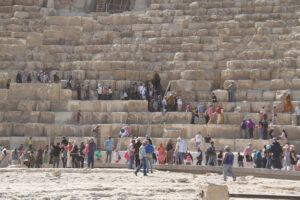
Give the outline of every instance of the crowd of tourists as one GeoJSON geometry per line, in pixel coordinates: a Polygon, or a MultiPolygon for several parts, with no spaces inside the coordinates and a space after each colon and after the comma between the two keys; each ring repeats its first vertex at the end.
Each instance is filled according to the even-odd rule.
{"type": "Polygon", "coordinates": [[[18,148],[14,148],[9,155],[8,148],[0,146],[1,153],[0,160],[0,167],[7,167],[9,164],[25,166],[29,168],[40,168],[44,167],[63,168],[69,167],[76,168],[83,168],[85,163],[87,168],[94,168],[94,156],[98,160],[100,159],[101,155],[100,151],[97,150],[96,145],[93,139],[89,139],[85,145],[82,141],[79,145],[77,141],[69,142],[64,136],[62,141],[55,144],[50,145],[50,148],[47,144],[43,149],[40,145],[37,145],[36,149],[33,149],[33,143],[32,138],[29,138],[28,143],[25,147],[22,143],[18,148]]]}

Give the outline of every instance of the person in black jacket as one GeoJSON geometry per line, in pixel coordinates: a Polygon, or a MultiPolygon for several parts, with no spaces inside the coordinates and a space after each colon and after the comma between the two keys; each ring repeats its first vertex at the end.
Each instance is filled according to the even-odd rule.
{"type": "Polygon", "coordinates": [[[53,148],[53,168],[55,168],[55,164],[58,166],[56,166],[58,169],[59,165],[60,157],[59,159],[61,150],[60,146],[60,143],[57,143],[57,145],[54,145],[53,148]]]}
{"type": "Polygon", "coordinates": [[[16,77],[16,82],[18,83],[22,83],[22,77],[21,72],[18,72],[17,76],[16,77]]]}
{"type": "Polygon", "coordinates": [[[273,165],[273,168],[276,169],[280,169],[282,168],[280,159],[280,155],[281,155],[283,151],[282,152],[282,148],[279,142],[278,142],[276,137],[273,138],[274,141],[271,146],[271,151],[273,154],[272,158],[273,162],[272,161],[273,165]]]}

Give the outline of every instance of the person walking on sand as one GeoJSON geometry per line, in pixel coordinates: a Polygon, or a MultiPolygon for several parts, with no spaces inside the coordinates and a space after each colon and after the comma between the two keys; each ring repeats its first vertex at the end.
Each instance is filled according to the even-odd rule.
{"type": "Polygon", "coordinates": [[[140,164],[137,168],[135,172],[136,177],[139,171],[142,167],[144,168],[143,173],[144,171],[144,176],[147,176],[146,169],[147,168],[146,165],[147,167],[146,161],[147,163],[146,158],[146,154],[145,147],[147,143],[147,141],[143,141],[142,145],[139,149],[139,154],[140,164]]]}
{"type": "Polygon", "coordinates": [[[236,179],[235,175],[232,171],[232,168],[234,159],[234,155],[233,154],[230,150],[230,147],[228,146],[225,147],[225,152],[226,152],[222,162],[223,170],[223,177],[225,182],[227,178],[227,173],[229,173],[232,177],[234,182],[236,179]]]}

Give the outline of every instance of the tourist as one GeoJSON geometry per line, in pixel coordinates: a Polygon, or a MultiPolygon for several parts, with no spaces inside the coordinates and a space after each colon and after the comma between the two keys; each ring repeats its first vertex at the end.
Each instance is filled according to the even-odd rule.
{"type": "Polygon", "coordinates": [[[77,98],[79,100],[81,100],[81,84],[79,82],[76,84],[77,98]]]}
{"type": "Polygon", "coordinates": [[[284,157],[284,168],[282,169],[286,170],[290,170],[291,168],[291,153],[290,155],[291,150],[289,144],[286,144],[284,147],[283,153],[284,157]]]}
{"type": "Polygon", "coordinates": [[[33,142],[32,137],[29,137],[28,144],[28,150],[31,151],[32,150],[33,142]]]}
{"type": "Polygon", "coordinates": [[[191,106],[192,105],[188,104],[187,104],[185,113],[186,112],[191,112],[191,106]]]}
{"type": "Polygon", "coordinates": [[[263,135],[262,139],[266,140],[268,137],[268,123],[267,118],[265,118],[262,120],[263,132],[262,137],[263,135]]]}
{"type": "Polygon", "coordinates": [[[21,72],[18,72],[16,78],[16,83],[22,83],[22,77],[21,72]]]}
{"type": "Polygon", "coordinates": [[[275,105],[273,105],[272,114],[272,120],[275,124],[277,120],[277,106],[275,105]]]}
{"type": "Polygon", "coordinates": [[[250,139],[253,138],[253,133],[255,126],[255,124],[250,118],[247,123],[247,128],[249,132],[249,137],[250,139]]]}
{"type": "Polygon", "coordinates": [[[295,149],[294,145],[290,145],[291,151],[290,150],[291,162],[291,166],[292,170],[296,170],[297,158],[295,151],[295,149]]]}
{"type": "Polygon", "coordinates": [[[138,139],[137,137],[137,139],[134,145],[135,152],[134,152],[136,164],[136,168],[140,165],[139,152],[139,150],[142,144],[139,137],[138,139]]]}
{"type": "Polygon", "coordinates": [[[210,145],[206,151],[206,153],[208,156],[208,160],[207,165],[210,166],[210,165],[215,166],[217,165],[216,154],[215,145],[214,147],[214,143],[215,142],[211,141],[210,145]]]}
{"type": "Polygon", "coordinates": [[[160,83],[160,78],[158,73],[154,73],[153,78],[151,81],[151,83],[152,83],[155,90],[159,91],[160,89],[161,84],[160,83]]]}
{"type": "Polygon", "coordinates": [[[260,120],[262,121],[262,120],[267,118],[267,113],[264,107],[264,105],[260,110],[260,114],[259,112],[260,116],[260,120]]]}
{"type": "Polygon", "coordinates": [[[176,164],[178,165],[181,164],[180,159],[179,152],[180,146],[180,142],[181,138],[179,137],[178,136],[177,141],[175,147],[174,153],[175,163],[176,164]]]}
{"type": "Polygon", "coordinates": [[[165,148],[164,148],[162,143],[160,143],[158,149],[157,147],[158,156],[158,160],[159,164],[164,164],[165,162],[165,148]]]}
{"type": "Polygon", "coordinates": [[[96,150],[96,145],[93,139],[92,138],[89,140],[88,149],[88,168],[94,168],[94,154],[96,150]]]}
{"type": "Polygon", "coordinates": [[[244,119],[240,125],[241,134],[240,137],[242,139],[247,139],[247,131],[246,133],[247,127],[247,121],[245,120],[244,119]]]}
{"type": "Polygon", "coordinates": [[[212,123],[213,111],[213,106],[210,104],[208,108],[207,107],[206,115],[208,115],[209,119],[207,123],[210,124],[212,123]]]}
{"type": "Polygon", "coordinates": [[[152,174],[153,173],[152,166],[152,161],[154,149],[152,144],[149,143],[149,140],[145,140],[147,141],[147,143],[145,147],[146,154],[147,166],[147,173],[149,173],[149,168],[152,174]]]}
{"type": "Polygon", "coordinates": [[[68,158],[67,157],[68,151],[65,145],[63,143],[61,150],[62,155],[61,158],[63,166],[63,168],[66,168],[68,158]]]}
{"type": "Polygon", "coordinates": [[[174,158],[174,149],[175,151],[173,141],[172,139],[169,139],[167,144],[166,147],[167,154],[166,161],[168,165],[173,164],[174,158]]]}
{"type": "Polygon", "coordinates": [[[288,137],[286,132],[283,128],[282,133],[279,137],[283,140],[288,140],[288,137]]]}
{"type": "Polygon", "coordinates": [[[295,109],[296,118],[297,126],[300,126],[300,105],[299,103],[295,109]]]}
{"type": "Polygon", "coordinates": [[[105,141],[104,145],[106,152],[106,163],[111,163],[111,156],[113,148],[114,143],[112,139],[111,140],[111,136],[110,135],[106,141],[105,141]]]}
{"type": "Polygon", "coordinates": [[[228,87],[229,102],[234,102],[235,100],[235,90],[236,88],[234,82],[231,82],[229,86],[228,87]]]}
{"type": "Polygon", "coordinates": [[[17,165],[18,163],[19,157],[19,153],[17,148],[16,147],[12,153],[12,157],[11,164],[13,165],[17,165]]]}
{"type": "Polygon", "coordinates": [[[100,82],[99,82],[97,86],[97,88],[98,100],[101,100],[102,98],[102,86],[100,82]]]}
{"type": "Polygon", "coordinates": [[[55,168],[55,165],[57,169],[59,167],[60,153],[61,152],[60,143],[57,143],[57,145],[53,145],[53,161],[52,159],[53,164],[53,168],[55,168]]]}
{"type": "Polygon", "coordinates": [[[264,131],[263,124],[260,120],[258,127],[259,137],[259,139],[263,139],[263,133],[264,131]]]}
{"type": "Polygon", "coordinates": [[[120,132],[120,136],[121,138],[130,136],[131,129],[130,126],[125,126],[121,128],[120,132]]]}
{"type": "Polygon", "coordinates": [[[184,156],[187,151],[187,146],[186,142],[182,139],[180,139],[180,144],[178,153],[179,153],[180,164],[184,164],[184,156]]]}
{"type": "Polygon", "coordinates": [[[193,161],[193,157],[190,152],[191,151],[187,151],[187,152],[184,157],[185,157],[186,161],[186,165],[192,165],[193,161]]]}
{"type": "Polygon", "coordinates": [[[84,98],[85,100],[89,100],[89,81],[87,81],[84,83],[84,87],[85,97],[84,98]]]}
{"type": "Polygon", "coordinates": [[[36,163],[36,159],[35,159],[33,151],[32,150],[29,154],[28,161],[29,165],[28,163],[28,168],[34,168],[34,167],[36,163]]]}
{"type": "Polygon", "coordinates": [[[103,86],[105,87],[102,87],[102,100],[107,100],[108,98],[108,90],[107,86],[103,86]]]}
{"type": "Polygon", "coordinates": [[[217,98],[215,94],[215,93],[212,92],[211,95],[211,101],[214,106],[215,104],[216,102],[217,104],[217,98]]]}
{"type": "Polygon", "coordinates": [[[141,168],[144,167],[144,176],[147,176],[146,169],[146,164],[147,166],[146,161],[147,163],[146,158],[146,154],[145,147],[147,143],[147,141],[143,141],[143,142],[139,149],[139,154],[140,164],[137,168],[135,172],[134,172],[137,177],[137,175],[138,173],[141,168]]]}
{"type": "Polygon", "coordinates": [[[225,152],[226,152],[224,156],[224,158],[222,162],[223,168],[223,177],[225,182],[227,178],[227,173],[229,173],[232,177],[234,182],[236,179],[236,178],[233,172],[232,171],[232,167],[234,159],[234,155],[233,154],[230,150],[230,147],[228,146],[225,147],[225,152]]]}
{"type": "Polygon", "coordinates": [[[43,79],[43,83],[49,83],[49,77],[47,73],[45,72],[44,71],[43,79]]]}
{"type": "Polygon", "coordinates": [[[255,163],[254,168],[262,168],[262,161],[261,150],[257,150],[255,153],[254,158],[254,165],[255,163]]]}
{"type": "Polygon", "coordinates": [[[217,160],[218,166],[221,166],[223,159],[223,151],[221,150],[219,150],[219,152],[217,156],[217,160]]]}
{"type": "Polygon", "coordinates": [[[42,168],[43,162],[43,151],[40,146],[39,144],[37,147],[36,157],[36,161],[35,165],[36,163],[36,168],[42,168]]]}
{"type": "Polygon", "coordinates": [[[203,158],[202,152],[200,146],[198,146],[197,153],[197,161],[196,165],[200,165],[201,167],[203,158]]]}
{"type": "Polygon", "coordinates": [[[62,142],[61,140],[61,144],[62,144],[66,147],[68,145],[68,141],[65,136],[64,138],[63,136],[62,142]]]}
{"type": "Polygon", "coordinates": [[[112,100],[112,98],[113,92],[111,87],[108,87],[108,100],[112,100]]]}
{"type": "Polygon", "coordinates": [[[177,109],[178,112],[182,112],[183,102],[182,98],[180,95],[177,101],[178,108],[177,109]]]}
{"type": "Polygon", "coordinates": [[[84,161],[87,156],[85,155],[88,155],[88,145],[84,145],[84,144],[85,143],[81,142],[79,150],[79,156],[78,161],[79,159],[80,168],[83,168],[84,166],[84,161]]]}
{"type": "Polygon", "coordinates": [[[266,164],[265,168],[269,169],[271,168],[272,160],[272,152],[270,151],[271,147],[270,145],[267,145],[265,150],[264,152],[264,156],[266,159],[266,164]]]}
{"type": "Polygon", "coordinates": [[[199,115],[197,107],[195,107],[192,112],[192,124],[198,124],[199,122],[199,115]]]}
{"type": "Polygon", "coordinates": [[[273,140],[273,142],[271,146],[271,149],[270,149],[273,154],[272,157],[273,162],[272,162],[273,164],[273,168],[276,169],[281,169],[281,164],[280,157],[283,151],[282,152],[282,147],[281,147],[279,142],[278,142],[276,137],[274,137],[273,140]]]}
{"type": "Polygon", "coordinates": [[[153,145],[152,139],[151,139],[149,135],[146,135],[146,140],[148,140],[149,144],[153,145]]]}
{"type": "Polygon", "coordinates": [[[202,136],[200,132],[198,132],[198,133],[195,137],[196,144],[196,148],[199,147],[201,147],[202,140],[202,136]]]}
{"type": "Polygon", "coordinates": [[[174,103],[174,99],[172,95],[173,94],[169,94],[167,98],[167,111],[172,111],[172,107],[174,103]]]}
{"type": "Polygon", "coordinates": [[[269,135],[272,140],[273,136],[272,133],[274,132],[275,126],[274,128],[274,124],[272,120],[271,118],[269,121],[270,122],[269,125],[269,135]]]}
{"type": "Polygon", "coordinates": [[[205,136],[204,139],[204,148],[206,151],[206,148],[210,145],[211,139],[210,135],[209,134],[205,136]]]}
{"type": "Polygon", "coordinates": [[[59,83],[60,79],[58,75],[58,72],[57,72],[53,75],[53,79],[54,83],[59,83]]]}
{"type": "Polygon", "coordinates": [[[244,167],[244,162],[243,159],[244,161],[244,156],[239,153],[241,152],[238,152],[238,167],[244,167]]]}
{"type": "Polygon", "coordinates": [[[49,163],[49,156],[50,156],[48,151],[49,151],[48,145],[46,145],[45,149],[44,147],[43,156],[43,165],[48,165],[49,163]]]}
{"type": "Polygon", "coordinates": [[[77,144],[74,144],[70,153],[70,155],[72,158],[72,168],[79,168],[79,150],[77,144]]]}
{"type": "Polygon", "coordinates": [[[32,75],[30,71],[27,76],[27,83],[31,83],[32,81],[32,75]]]}
{"type": "Polygon", "coordinates": [[[216,109],[217,119],[217,124],[223,124],[224,122],[224,117],[223,112],[224,108],[222,106],[218,105],[216,109]]]}
{"type": "Polygon", "coordinates": [[[291,113],[293,110],[293,106],[291,102],[290,92],[288,92],[288,94],[285,99],[285,112],[287,112],[291,113]]]}
{"type": "Polygon", "coordinates": [[[10,87],[11,79],[8,79],[6,84],[6,88],[9,89],[10,87]]]}
{"type": "Polygon", "coordinates": [[[77,119],[77,123],[80,124],[80,120],[82,115],[81,114],[81,110],[78,110],[76,115],[77,119]]]}
{"type": "Polygon", "coordinates": [[[8,166],[9,156],[6,149],[5,147],[4,150],[3,148],[0,156],[0,168],[4,168],[8,166]]]}
{"type": "Polygon", "coordinates": [[[252,153],[253,150],[251,142],[250,144],[249,142],[248,146],[246,146],[243,153],[246,158],[246,167],[252,167],[253,160],[252,153]]]}
{"type": "Polygon", "coordinates": [[[70,75],[67,81],[67,83],[64,89],[68,89],[68,88],[72,90],[72,84],[71,86],[72,82],[72,76],[70,75]]]}

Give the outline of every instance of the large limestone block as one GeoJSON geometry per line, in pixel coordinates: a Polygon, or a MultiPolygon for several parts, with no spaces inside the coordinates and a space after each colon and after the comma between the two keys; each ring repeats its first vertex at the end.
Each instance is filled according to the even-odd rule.
{"type": "Polygon", "coordinates": [[[182,129],[178,128],[170,128],[166,127],[163,129],[164,133],[163,132],[164,137],[169,138],[174,138],[181,137],[182,133],[182,129]]]}
{"type": "MultiPolygon", "coordinates": [[[[197,101],[206,101],[211,98],[209,97],[211,96],[209,92],[203,91],[198,92],[196,93],[196,97],[197,101]]],[[[181,94],[182,97],[187,100],[190,100],[190,97],[187,98],[187,96],[183,94],[181,94]]],[[[193,92],[190,92],[191,95],[194,95],[193,92]]]]}
{"type": "Polygon", "coordinates": [[[7,100],[8,92],[8,90],[6,89],[0,89],[0,100],[7,100]]]}
{"type": "Polygon", "coordinates": [[[245,89],[249,90],[252,89],[253,83],[253,81],[251,80],[238,80],[237,83],[237,89],[245,89]]]}
{"type": "Polygon", "coordinates": [[[224,70],[222,70],[221,75],[221,81],[232,80],[234,79],[234,70],[228,69],[224,70]]]}
{"type": "Polygon", "coordinates": [[[4,115],[4,121],[7,122],[17,122],[21,119],[23,112],[21,111],[7,111],[9,112],[5,112],[4,115]]]}
{"type": "Polygon", "coordinates": [[[290,125],[292,121],[292,115],[288,113],[278,113],[277,116],[276,120],[276,124],[290,125]]]}
{"type": "Polygon", "coordinates": [[[53,112],[40,112],[39,121],[39,123],[54,123],[55,121],[55,113],[53,112]]]}
{"type": "Polygon", "coordinates": [[[201,194],[202,192],[203,197],[200,197],[199,200],[229,200],[229,193],[227,185],[215,185],[209,184],[211,185],[206,185],[200,186],[201,194]]]}
{"type": "Polygon", "coordinates": [[[47,16],[45,20],[46,24],[49,25],[55,25],[72,26],[81,26],[81,19],[83,18],[79,17],[73,16],[72,17],[62,16],[47,16]]]}
{"type": "Polygon", "coordinates": [[[259,112],[262,107],[264,107],[267,112],[270,112],[272,107],[272,102],[253,102],[249,103],[251,104],[251,112],[259,112]]]}
{"type": "Polygon", "coordinates": [[[142,101],[129,100],[128,102],[127,100],[127,111],[130,112],[147,112],[148,110],[148,102],[144,100],[142,101]]]}
{"type": "Polygon", "coordinates": [[[275,98],[275,92],[273,91],[263,91],[263,100],[268,101],[273,101],[275,98]]]}
{"type": "Polygon", "coordinates": [[[27,12],[17,11],[14,13],[14,17],[16,18],[25,19],[29,17],[29,13],[27,12]]]}
{"type": "Polygon", "coordinates": [[[34,111],[30,111],[32,112],[24,112],[21,118],[20,122],[25,123],[38,123],[40,115],[40,112],[34,111]]]}
{"type": "Polygon", "coordinates": [[[259,80],[260,78],[260,70],[258,69],[251,69],[250,74],[250,79],[253,80],[259,80]]]}
{"type": "Polygon", "coordinates": [[[286,96],[287,96],[287,95],[289,91],[287,90],[277,90],[276,93],[276,101],[284,101],[286,96]]]}
{"type": "Polygon", "coordinates": [[[34,111],[36,107],[36,103],[37,102],[33,101],[23,100],[25,101],[20,101],[17,107],[17,110],[22,111],[34,111]]]}
{"type": "Polygon", "coordinates": [[[80,108],[81,101],[75,100],[70,100],[72,101],[68,101],[67,104],[67,111],[71,111],[76,112],[81,109],[80,108]]]}
{"type": "Polygon", "coordinates": [[[82,114],[80,121],[80,124],[92,124],[93,122],[92,113],[90,112],[84,112],[80,113],[82,114]]]}
{"type": "Polygon", "coordinates": [[[43,43],[43,34],[34,32],[35,33],[30,33],[27,37],[26,42],[26,46],[30,48],[34,47],[38,47],[42,45],[43,43]]]}
{"type": "Polygon", "coordinates": [[[238,123],[244,119],[244,113],[232,112],[228,113],[224,113],[224,123],[227,124],[240,124],[238,123]]]}
{"type": "Polygon", "coordinates": [[[2,124],[4,123],[0,124],[0,136],[3,137],[7,137],[12,135],[13,125],[11,124],[2,124]]]}
{"type": "Polygon", "coordinates": [[[205,75],[206,71],[204,70],[185,70],[181,72],[181,78],[185,80],[203,80],[205,79],[205,75]]]}
{"type": "Polygon", "coordinates": [[[67,111],[68,111],[68,101],[51,101],[50,104],[50,111],[58,112],[67,111]]]}
{"type": "Polygon", "coordinates": [[[72,78],[75,80],[84,80],[85,78],[85,70],[73,70],[72,73],[72,78]]]}
{"type": "Polygon", "coordinates": [[[7,147],[11,149],[13,148],[10,148],[10,137],[0,137],[0,142],[1,146],[7,147]]]}
{"type": "Polygon", "coordinates": [[[13,135],[16,136],[44,136],[44,126],[43,124],[31,123],[27,123],[25,124],[14,124],[13,127],[13,135]]]}
{"type": "Polygon", "coordinates": [[[262,90],[249,90],[247,93],[247,100],[250,101],[258,101],[262,100],[262,90]]]}
{"type": "Polygon", "coordinates": [[[36,104],[36,111],[50,111],[50,101],[37,101],[36,104]]]}
{"type": "Polygon", "coordinates": [[[108,115],[110,123],[121,123],[126,124],[127,122],[128,117],[128,113],[122,112],[115,112],[111,113],[108,115]]]}
{"type": "Polygon", "coordinates": [[[96,124],[101,124],[112,123],[108,120],[110,120],[110,116],[109,118],[110,113],[102,112],[94,112],[92,113],[93,123],[96,124]]]}
{"type": "Polygon", "coordinates": [[[284,90],[285,88],[285,81],[282,79],[275,79],[271,80],[271,86],[270,84],[271,90],[284,90]]]}
{"type": "Polygon", "coordinates": [[[239,137],[240,130],[240,126],[238,125],[217,125],[211,124],[209,125],[208,126],[207,132],[211,137],[226,138],[235,138],[239,137]]]}
{"type": "Polygon", "coordinates": [[[100,111],[101,109],[101,105],[99,105],[103,102],[101,101],[81,101],[79,102],[80,106],[79,107],[81,111],[87,112],[100,111]]]}
{"type": "Polygon", "coordinates": [[[27,99],[28,100],[34,100],[36,97],[36,90],[32,89],[26,89],[28,90],[20,89],[11,89],[9,90],[8,91],[8,95],[7,99],[10,100],[23,100],[27,99]]]}
{"type": "Polygon", "coordinates": [[[73,123],[75,122],[76,114],[73,112],[55,112],[54,115],[55,113],[55,118],[54,116],[55,122],[54,120],[55,124],[68,124],[73,123]]]}
{"type": "Polygon", "coordinates": [[[80,136],[80,128],[79,130],[78,126],[72,125],[64,125],[48,124],[50,125],[45,125],[44,129],[45,131],[45,136],[47,136],[51,138],[51,141],[53,141],[55,137],[60,136],[80,136]]]}
{"type": "Polygon", "coordinates": [[[228,101],[228,91],[226,90],[216,89],[218,90],[214,90],[211,92],[215,93],[216,96],[218,101],[228,101]]]}
{"type": "MultiPolygon", "coordinates": [[[[10,146],[9,144],[10,149],[18,148],[22,143],[27,149],[28,147],[28,145],[29,137],[10,137],[10,146]]],[[[33,147],[33,149],[36,149],[39,144],[43,149],[46,145],[49,145],[50,141],[48,137],[32,137],[33,147]]]]}
{"type": "Polygon", "coordinates": [[[300,88],[300,80],[298,79],[292,79],[292,89],[294,89],[299,90],[300,88]]]}
{"type": "Polygon", "coordinates": [[[225,90],[228,90],[230,84],[233,83],[237,86],[237,82],[234,80],[226,80],[225,82],[224,80],[223,87],[225,90]]]}

